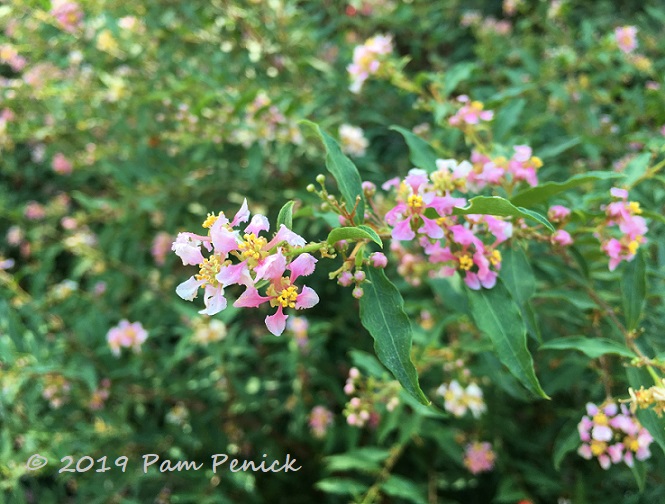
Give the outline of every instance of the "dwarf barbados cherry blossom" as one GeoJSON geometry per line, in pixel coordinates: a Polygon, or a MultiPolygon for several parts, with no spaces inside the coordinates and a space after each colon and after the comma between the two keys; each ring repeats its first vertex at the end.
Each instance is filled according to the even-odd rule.
{"type": "Polygon", "coordinates": [[[615,39],[618,46],[620,50],[627,54],[632,52],[636,49],[638,45],[637,40],[637,28],[634,26],[624,26],[622,27],[617,27],[615,30],[615,39]]]}
{"type": "Polygon", "coordinates": [[[592,403],[586,405],[587,413],[578,424],[578,430],[582,444],[578,450],[578,454],[586,459],[597,457],[602,469],[608,469],[611,464],[618,464],[622,461],[632,468],[635,459],[644,460],[651,456],[649,447],[653,439],[649,433],[632,414],[624,404],[619,405],[609,402],[599,407],[592,403]]]}
{"type": "Polygon", "coordinates": [[[353,55],[353,61],[347,68],[352,80],[352,82],[349,88],[353,93],[359,93],[364,83],[370,76],[378,72],[382,63],[382,57],[392,52],[392,37],[389,35],[377,35],[369,39],[362,45],[355,47],[353,55]]]}
{"type": "Polygon", "coordinates": [[[449,124],[452,126],[464,128],[467,124],[473,126],[478,124],[482,121],[488,121],[493,120],[494,112],[489,110],[484,110],[484,106],[482,102],[476,101],[471,101],[467,95],[462,95],[457,98],[457,101],[464,104],[449,120],[449,124]]]}
{"type": "Polygon", "coordinates": [[[490,471],[493,469],[496,456],[489,442],[476,442],[468,444],[465,448],[465,452],[463,461],[466,468],[473,474],[490,471]]]}
{"type": "Polygon", "coordinates": [[[117,326],[110,329],[107,334],[107,341],[113,353],[116,357],[120,355],[120,347],[132,348],[136,354],[141,351],[141,346],[146,340],[149,333],[145,330],[140,322],[131,323],[127,320],[122,319],[117,326]]]}
{"type": "Polygon", "coordinates": [[[231,222],[221,211],[218,215],[210,214],[201,225],[208,230],[208,236],[191,233],[179,233],[171,247],[186,265],[199,265],[199,273],[191,277],[176,288],[176,293],[185,300],[194,300],[200,288],[204,289],[204,308],[201,312],[211,316],[226,308],[227,301],[224,295],[225,287],[236,284],[245,286],[245,291],[235,303],[236,307],[257,307],[266,302],[278,309],[273,315],[266,317],[266,325],[270,332],[278,336],[284,331],[288,316],[282,311],[286,308],[304,309],[312,307],[320,301],[315,291],[305,286],[300,290],[294,283],[298,277],[312,274],[317,260],[309,253],[300,253],[296,250],[306,244],[304,239],[283,225],[271,240],[259,235],[263,231],[269,231],[269,221],[264,215],[255,215],[242,234],[235,227],[249,220],[250,213],[245,200],[231,222]],[[260,295],[256,283],[265,280],[269,282],[265,296],[260,295]],[[211,254],[205,258],[202,249],[211,254]],[[288,268],[290,275],[284,275],[288,268]]]}

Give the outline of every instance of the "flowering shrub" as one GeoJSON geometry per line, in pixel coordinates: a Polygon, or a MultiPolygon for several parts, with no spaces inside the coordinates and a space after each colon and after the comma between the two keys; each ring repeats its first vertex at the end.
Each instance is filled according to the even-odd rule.
{"type": "Polygon", "coordinates": [[[217,2],[15,1],[0,7],[0,151],[0,286],[0,491],[7,502],[275,502],[287,494],[290,502],[659,502],[665,499],[665,370],[663,258],[663,71],[662,6],[617,6],[612,2],[479,2],[474,11],[459,3],[368,1],[308,3],[289,0],[217,2]],[[223,455],[245,461],[297,460],[298,471],[225,470],[210,463],[223,455]],[[167,463],[143,470],[143,458],[152,455],[167,463]],[[39,469],[29,463],[37,453],[49,463],[39,469]],[[201,469],[169,470],[188,461],[201,469]]]}

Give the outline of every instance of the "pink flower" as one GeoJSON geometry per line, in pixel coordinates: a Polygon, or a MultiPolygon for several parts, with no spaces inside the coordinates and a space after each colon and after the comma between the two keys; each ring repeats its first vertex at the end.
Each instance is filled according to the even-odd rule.
{"type": "Polygon", "coordinates": [[[43,206],[37,202],[31,201],[26,206],[24,213],[25,217],[30,220],[41,220],[46,216],[46,212],[43,206]]]}
{"type": "MultiPolygon", "coordinates": [[[[252,284],[247,288],[234,304],[235,307],[257,307],[268,301],[272,307],[278,306],[275,314],[266,317],[265,322],[268,329],[273,335],[280,336],[284,330],[288,316],[283,313],[284,307],[299,309],[310,308],[318,303],[319,298],[315,291],[309,287],[303,286],[300,293],[293,283],[298,277],[310,275],[314,270],[317,260],[308,253],[303,253],[286,266],[281,268],[280,273],[270,278],[271,282],[266,291],[267,296],[261,296],[256,288],[252,284]],[[282,276],[286,268],[291,271],[290,277],[282,276]]],[[[283,257],[280,250],[276,254],[283,257]]]]}
{"type": "Polygon", "coordinates": [[[67,175],[71,174],[72,170],[72,163],[61,153],[57,153],[54,157],[52,161],[52,169],[57,173],[63,175],[67,175]]]}
{"type": "Polygon", "coordinates": [[[316,406],[311,410],[309,417],[309,426],[314,436],[318,438],[323,438],[333,421],[333,416],[332,412],[323,406],[316,406]]]}
{"type": "Polygon", "coordinates": [[[538,182],[536,170],[542,167],[542,162],[539,157],[532,156],[532,149],[526,145],[519,145],[514,147],[515,153],[508,163],[508,171],[512,174],[515,181],[525,181],[532,186],[536,186],[538,182]]]}
{"type": "Polygon", "coordinates": [[[637,28],[634,26],[625,26],[621,27],[617,27],[615,30],[615,40],[620,50],[626,53],[630,53],[634,51],[638,46],[637,39],[637,28]]]}
{"type": "Polygon", "coordinates": [[[149,335],[140,322],[131,323],[123,318],[117,326],[110,329],[107,334],[107,341],[114,355],[119,356],[121,347],[131,348],[138,354],[141,350],[141,346],[149,335]]]}
{"type": "Polygon", "coordinates": [[[569,208],[559,205],[554,205],[549,208],[548,212],[548,216],[549,220],[555,223],[564,221],[570,215],[571,211],[569,208]]]}
{"type": "Polygon", "coordinates": [[[153,240],[151,248],[151,253],[156,264],[160,266],[164,264],[169,250],[173,240],[172,236],[168,233],[162,231],[157,234],[153,240]]]}
{"type": "Polygon", "coordinates": [[[490,471],[493,469],[496,456],[492,449],[491,444],[487,442],[474,442],[466,446],[463,462],[466,468],[473,474],[478,474],[484,472],[490,471]]]}
{"type": "Polygon", "coordinates": [[[353,55],[353,61],[347,68],[348,73],[350,74],[352,81],[349,89],[354,93],[359,93],[364,83],[369,76],[377,73],[381,65],[382,56],[389,54],[392,50],[392,37],[389,35],[378,35],[367,40],[363,45],[355,47],[353,55]]]}
{"type": "Polygon", "coordinates": [[[489,121],[493,119],[494,111],[484,110],[484,105],[478,101],[471,101],[469,104],[469,98],[465,94],[458,97],[459,102],[466,103],[457,112],[456,114],[449,119],[449,124],[453,126],[476,125],[481,121],[489,121]]]}
{"type": "Polygon", "coordinates": [[[52,3],[51,15],[53,15],[62,29],[68,32],[73,33],[79,28],[83,18],[83,13],[80,7],[77,3],[65,0],[54,0],[52,3]]]}

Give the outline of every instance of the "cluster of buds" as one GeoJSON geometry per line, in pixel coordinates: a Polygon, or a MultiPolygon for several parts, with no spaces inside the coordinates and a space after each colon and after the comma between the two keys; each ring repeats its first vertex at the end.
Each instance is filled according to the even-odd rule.
{"type": "Polygon", "coordinates": [[[617,464],[623,461],[632,468],[635,459],[644,460],[650,457],[649,447],[653,439],[647,430],[643,427],[624,404],[618,405],[612,402],[608,402],[599,407],[589,402],[586,406],[587,413],[578,424],[578,430],[582,443],[578,450],[578,454],[587,460],[596,457],[603,469],[608,469],[611,464],[617,464]]]}
{"type": "Polygon", "coordinates": [[[613,272],[622,260],[633,261],[639,247],[647,241],[644,236],[648,230],[645,219],[639,215],[643,213],[638,202],[628,202],[628,190],[613,187],[610,192],[615,201],[605,207],[606,219],[595,235],[601,240],[601,249],[609,256],[609,270],[613,272]],[[609,237],[609,227],[617,226],[622,234],[619,238],[609,237]]]}
{"type": "Polygon", "coordinates": [[[370,377],[363,377],[357,368],[353,367],[349,372],[344,389],[346,395],[352,396],[346,405],[344,412],[348,424],[360,428],[368,425],[373,428],[377,426],[382,416],[377,405],[383,404],[388,412],[392,412],[399,403],[398,395],[400,390],[398,382],[394,381],[386,382],[370,377]]]}
{"type": "Polygon", "coordinates": [[[99,387],[93,392],[88,404],[89,409],[96,411],[101,410],[104,406],[109,396],[110,392],[111,381],[107,378],[104,378],[101,382],[99,387]]]}
{"type": "Polygon", "coordinates": [[[661,379],[662,384],[659,386],[652,386],[646,389],[642,386],[639,390],[629,389],[630,400],[629,400],[631,412],[635,412],[637,408],[644,409],[652,407],[653,411],[660,417],[665,413],[665,379],[661,379]]]}
{"type": "Polygon", "coordinates": [[[488,122],[492,120],[494,116],[494,112],[489,110],[484,110],[484,106],[482,102],[478,101],[471,101],[467,95],[462,95],[457,97],[457,101],[463,104],[463,105],[448,121],[451,126],[459,128],[463,130],[470,126],[473,127],[477,125],[482,121],[488,122]]]}
{"type": "Polygon", "coordinates": [[[304,239],[283,225],[271,240],[259,235],[263,231],[269,231],[269,220],[263,215],[255,215],[242,234],[235,227],[249,220],[250,213],[245,200],[231,222],[221,211],[218,215],[209,214],[201,226],[208,230],[207,236],[187,232],[179,233],[171,248],[185,265],[198,265],[199,273],[191,277],[176,288],[176,293],[183,299],[191,301],[196,297],[200,288],[204,289],[204,308],[200,313],[214,315],[227,307],[227,301],[224,295],[225,287],[236,284],[245,286],[245,290],[235,302],[234,307],[258,307],[265,303],[276,309],[275,314],[265,317],[266,328],[277,337],[284,331],[288,317],[283,311],[288,308],[299,309],[311,308],[318,303],[319,297],[313,289],[307,286],[299,287],[294,283],[299,277],[313,274],[317,260],[304,250],[306,243],[304,239]],[[264,296],[257,290],[267,282],[264,296]],[[207,258],[203,256],[202,248],[210,253],[207,258]]]}
{"type": "Polygon", "coordinates": [[[482,389],[475,383],[470,383],[466,388],[459,384],[458,380],[453,380],[448,384],[443,384],[438,387],[436,393],[444,398],[444,409],[457,417],[463,417],[469,410],[474,418],[478,418],[487,410],[483,397],[482,389]]]}
{"type": "Polygon", "coordinates": [[[353,59],[352,63],[348,65],[347,70],[350,75],[352,83],[349,88],[353,93],[359,93],[364,83],[370,76],[378,73],[386,56],[393,51],[391,35],[377,35],[367,40],[363,45],[354,47],[353,59]]]}
{"type": "Polygon", "coordinates": [[[391,235],[394,240],[415,242],[420,246],[427,258],[419,254],[410,254],[402,250],[400,246],[392,247],[400,256],[400,269],[409,274],[427,272],[432,276],[450,276],[459,271],[470,288],[477,290],[482,287],[491,288],[495,285],[502,258],[496,247],[512,236],[513,223],[488,215],[466,215],[463,220],[453,215],[453,208],[467,204],[465,198],[452,196],[451,191],[455,189],[461,192],[467,192],[465,177],[471,169],[471,165],[465,162],[458,164],[453,160],[437,160],[437,170],[430,175],[422,169],[411,169],[403,182],[396,178],[384,183],[383,188],[397,187],[397,204],[385,214],[385,222],[392,227],[391,235]],[[478,236],[493,236],[492,243],[486,244],[478,236]]]}
{"type": "Polygon", "coordinates": [[[308,423],[311,431],[314,436],[319,439],[325,437],[326,433],[333,422],[333,415],[331,411],[325,407],[320,405],[314,407],[310,413],[308,423]]]}
{"type": "Polygon", "coordinates": [[[510,159],[500,156],[493,159],[476,151],[472,151],[471,158],[473,166],[468,175],[468,181],[470,188],[477,191],[489,185],[499,186],[507,183],[514,184],[523,181],[534,187],[538,184],[537,171],[543,164],[541,159],[533,154],[531,147],[527,145],[518,145],[513,147],[514,153],[510,159]]]}
{"type": "Polygon", "coordinates": [[[479,473],[491,471],[494,467],[496,456],[489,442],[479,442],[477,441],[466,445],[463,461],[465,467],[474,475],[479,473]]]}
{"type": "Polygon", "coordinates": [[[141,352],[141,346],[146,340],[149,333],[145,330],[140,322],[131,323],[123,318],[118,325],[110,329],[107,334],[107,341],[111,350],[117,358],[120,354],[121,347],[128,348],[132,348],[135,353],[141,352]]]}
{"type": "Polygon", "coordinates": [[[51,408],[56,409],[60,408],[67,400],[71,389],[71,384],[61,375],[55,375],[49,374],[45,376],[45,386],[41,396],[48,401],[51,408]]]}
{"type": "Polygon", "coordinates": [[[552,205],[548,211],[548,218],[552,223],[557,224],[558,229],[553,233],[550,239],[551,243],[556,246],[561,246],[563,247],[572,245],[573,240],[570,234],[562,228],[567,222],[571,213],[570,209],[561,205],[552,205]]]}

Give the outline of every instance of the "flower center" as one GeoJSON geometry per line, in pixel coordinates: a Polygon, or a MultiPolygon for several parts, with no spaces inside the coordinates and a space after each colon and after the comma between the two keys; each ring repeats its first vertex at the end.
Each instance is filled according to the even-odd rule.
{"type": "Polygon", "coordinates": [[[296,286],[290,286],[282,290],[281,294],[278,296],[277,301],[282,307],[287,308],[285,307],[295,308],[295,303],[298,295],[296,286]]]}
{"type": "Polygon", "coordinates": [[[596,425],[603,426],[607,426],[608,424],[608,420],[607,416],[603,413],[598,412],[593,418],[593,420],[596,425]]]}
{"type": "Polygon", "coordinates": [[[202,224],[202,228],[203,227],[208,229],[212,227],[216,221],[220,216],[224,215],[222,211],[217,216],[212,213],[208,213],[207,217],[202,224]]]}
{"type": "Polygon", "coordinates": [[[501,254],[498,250],[494,250],[491,255],[490,257],[490,261],[492,265],[496,266],[501,262],[502,258],[501,254]]]}
{"type": "Polygon", "coordinates": [[[602,454],[606,451],[607,445],[607,443],[605,442],[600,441],[592,440],[590,445],[591,449],[592,452],[594,456],[598,456],[602,454]]]}
{"type": "Polygon", "coordinates": [[[221,264],[219,259],[217,255],[213,255],[203,261],[200,265],[200,272],[194,277],[199,281],[204,280],[209,284],[215,286],[219,283],[218,282],[215,277],[219,272],[221,268],[221,264]]]}
{"type": "Polygon", "coordinates": [[[459,258],[460,269],[467,271],[472,267],[474,263],[472,259],[469,255],[464,255],[459,258]]]}
{"type": "Polygon", "coordinates": [[[407,200],[407,204],[414,212],[418,212],[423,206],[423,198],[419,195],[410,195],[407,200]]]}
{"type": "Polygon", "coordinates": [[[244,242],[238,245],[243,260],[247,260],[257,262],[268,255],[268,251],[263,250],[267,244],[267,240],[262,237],[258,237],[253,233],[243,235],[244,242]]]}

